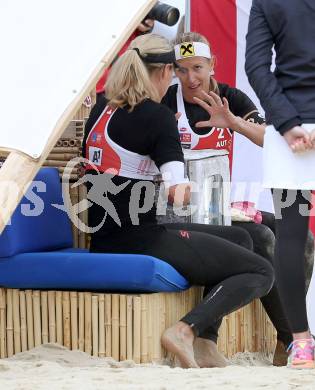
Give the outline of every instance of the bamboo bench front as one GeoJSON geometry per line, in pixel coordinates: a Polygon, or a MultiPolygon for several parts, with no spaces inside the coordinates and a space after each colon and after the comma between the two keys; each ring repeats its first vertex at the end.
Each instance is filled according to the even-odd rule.
{"type": "MultiPolygon", "coordinates": [[[[0,355],[2,359],[46,343],[57,343],[73,350],[78,349],[94,356],[111,357],[118,361],[131,360],[137,363],[144,363],[163,360],[166,355],[160,344],[160,338],[163,331],[179,319],[200,301],[202,294],[202,288],[193,287],[185,291],[174,293],[130,294],[119,294],[64,291],[40,291],[34,290],[0,289],[0,355]]],[[[268,355],[273,351],[275,340],[275,331],[258,300],[225,317],[221,326],[218,343],[219,350],[229,357],[237,352],[248,351],[260,351],[268,355]]]]}

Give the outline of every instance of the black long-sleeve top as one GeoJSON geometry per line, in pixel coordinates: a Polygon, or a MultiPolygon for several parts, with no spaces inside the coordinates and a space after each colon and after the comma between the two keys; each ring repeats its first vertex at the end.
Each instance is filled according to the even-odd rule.
{"type": "Polygon", "coordinates": [[[253,0],[250,16],[247,36],[245,69],[250,83],[260,100],[266,114],[266,122],[273,125],[282,135],[291,128],[302,123],[315,123],[315,0],[253,0]],[[272,57],[272,51],[273,45],[276,53],[276,67],[274,72],[271,71],[272,57]]]}

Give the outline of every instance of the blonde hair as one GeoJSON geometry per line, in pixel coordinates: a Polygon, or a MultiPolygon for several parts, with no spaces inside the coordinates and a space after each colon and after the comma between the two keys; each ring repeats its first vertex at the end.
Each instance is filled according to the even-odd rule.
{"type": "MultiPolygon", "coordinates": [[[[209,46],[209,47],[211,51],[211,47],[207,39],[202,35],[196,32],[182,32],[184,33],[179,32],[173,42],[172,42],[174,46],[185,42],[199,42],[204,43],[209,46]]],[[[210,91],[214,92],[219,95],[219,89],[218,84],[214,77],[210,76],[210,91]]],[[[213,65],[215,65],[216,61],[216,60],[215,56],[212,56],[213,65]]]]}
{"type": "Polygon", "coordinates": [[[146,63],[140,58],[139,54],[144,58],[149,54],[160,54],[172,51],[172,47],[169,41],[164,37],[154,34],[148,34],[140,36],[133,40],[127,50],[114,64],[111,70],[105,86],[106,96],[109,101],[108,103],[112,108],[128,106],[130,112],[138,104],[147,98],[159,102],[160,98],[157,90],[150,78],[151,73],[164,67],[165,63],[146,63]]]}

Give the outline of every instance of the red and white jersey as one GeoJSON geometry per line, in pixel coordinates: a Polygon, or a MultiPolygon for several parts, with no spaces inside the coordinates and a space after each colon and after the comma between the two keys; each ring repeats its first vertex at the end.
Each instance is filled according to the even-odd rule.
{"type": "Polygon", "coordinates": [[[134,179],[147,180],[153,180],[159,171],[154,162],[149,156],[141,155],[125,149],[120,146],[110,139],[108,132],[108,126],[112,117],[115,115],[116,110],[114,110],[107,105],[104,110],[92,128],[87,138],[85,154],[89,162],[86,166],[86,170],[98,170],[102,173],[108,173],[134,179]]]}
{"type": "Polygon", "coordinates": [[[232,132],[227,128],[222,128],[212,127],[207,134],[201,135],[196,134],[192,129],[190,125],[186,114],[181,85],[178,84],[176,99],[177,97],[177,111],[181,113],[181,115],[178,121],[178,127],[180,135],[181,145],[182,143],[183,148],[190,149],[198,150],[207,149],[224,149],[232,153],[232,132]]]}

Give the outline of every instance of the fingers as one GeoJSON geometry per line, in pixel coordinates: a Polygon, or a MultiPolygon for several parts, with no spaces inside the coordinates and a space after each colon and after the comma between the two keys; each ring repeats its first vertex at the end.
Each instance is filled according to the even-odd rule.
{"type": "Polygon", "coordinates": [[[212,92],[208,92],[210,93],[208,94],[202,90],[201,93],[204,97],[204,100],[202,100],[196,97],[194,97],[194,99],[207,102],[210,106],[214,107],[217,106],[222,107],[223,105],[221,98],[216,94],[212,92]]]}
{"type": "Polygon", "coordinates": [[[195,127],[199,128],[204,127],[210,127],[211,125],[210,126],[210,121],[200,121],[199,123],[198,121],[195,125],[195,127]]]}
{"type": "Polygon", "coordinates": [[[296,139],[290,143],[290,147],[293,152],[295,153],[299,153],[304,152],[313,148],[313,145],[309,138],[310,137],[303,137],[296,139]]]}
{"type": "Polygon", "coordinates": [[[283,136],[291,149],[294,153],[297,153],[304,152],[313,148],[314,148],[310,133],[309,133],[304,129],[300,126],[296,126],[291,129],[290,129],[286,132],[285,132],[283,136]]]}
{"type": "Polygon", "coordinates": [[[223,99],[223,105],[228,111],[229,109],[229,105],[228,101],[224,96],[223,99]]]}
{"type": "Polygon", "coordinates": [[[201,106],[203,108],[211,115],[211,106],[209,106],[209,104],[202,100],[196,97],[192,98],[195,100],[197,104],[201,106]]]}
{"type": "Polygon", "coordinates": [[[212,92],[211,91],[208,95],[206,92],[202,91],[201,92],[204,97],[204,100],[201,99],[197,97],[193,97],[194,100],[210,114],[211,114],[211,108],[218,107],[223,107],[223,105],[220,97],[214,93],[212,92]]]}
{"type": "Polygon", "coordinates": [[[146,19],[144,22],[144,23],[147,27],[152,28],[154,25],[154,20],[152,19],[146,19]]]}
{"type": "Polygon", "coordinates": [[[296,140],[290,145],[291,149],[294,153],[298,153],[306,151],[308,148],[305,143],[303,138],[296,140]]]}
{"type": "Polygon", "coordinates": [[[182,114],[181,112],[177,112],[175,115],[176,122],[177,121],[178,121],[182,114]]]}
{"type": "Polygon", "coordinates": [[[140,23],[138,26],[138,30],[143,33],[144,32],[146,32],[148,28],[144,23],[140,23]]]}
{"type": "Polygon", "coordinates": [[[154,25],[154,20],[150,19],[146,19],[141,23],[137,27],[139,31],[144,33],[150,31],[154,25]]]}
{"type": "Polygon", "coordinates": [[[201,91],[202,95],[204,96],[204,100],[211,106],[214,107],[212,106],[216,106],[219,104],[217,104],[215,99],[209,94],[209,95],[203,91],[201,91]]]}
{"type": "Polygon", "coordinates": [[[209,94],[203,91],[201,91],[206,101],[209,102],[210,105],[213,106],[217,105],[218,106],[223,106],[221,98],[216,94],[213,92],[209,92],[209,94]]]}
{"type": "Polygon", "coordinates": [[[210,93],[209,91],[209,94],[215,101],[217,105],[222,106],[223,106],[222,101],[220,97],[220,96],[215,93],[211,91],[210,93]]]}
{"type": "Polygon", "coordinates": [[[309,150],[313,148],[313,145],[309,134],[307,133],[303,138],[304,143],[305,147],[304,145],[305,149],[302,151],[306,150],[309,150]]]}

